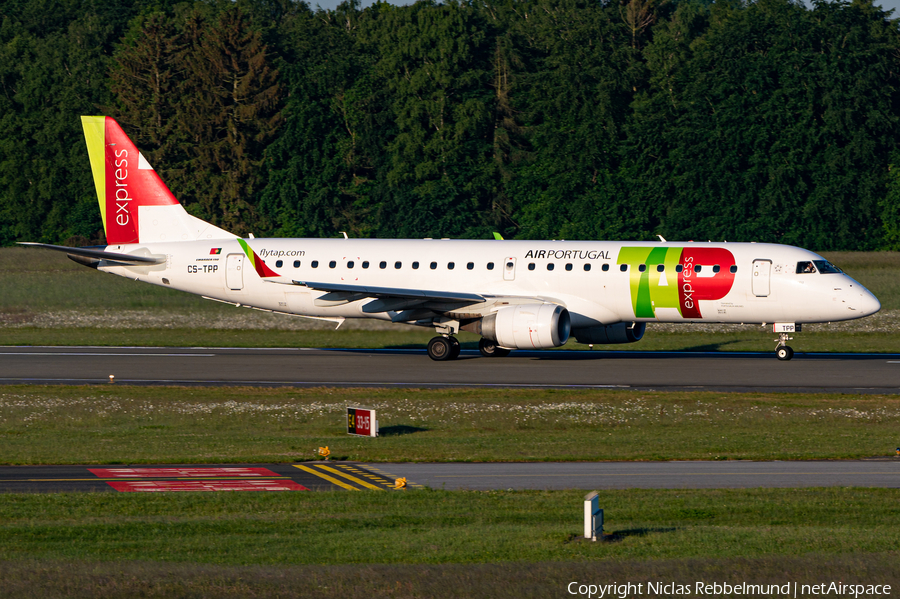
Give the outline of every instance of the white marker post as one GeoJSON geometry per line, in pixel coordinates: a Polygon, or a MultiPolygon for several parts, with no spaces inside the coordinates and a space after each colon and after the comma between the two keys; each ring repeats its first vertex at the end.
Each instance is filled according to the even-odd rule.
{"type": "Polygon", "coordinates": [[[593,491],[585,496],[584,501],[584,537],[593,541],[597,540],[598,535],[602,535],[603,523],[604,519],[603,510],[599,508],[599,499],[597,491],[593,491]]]}

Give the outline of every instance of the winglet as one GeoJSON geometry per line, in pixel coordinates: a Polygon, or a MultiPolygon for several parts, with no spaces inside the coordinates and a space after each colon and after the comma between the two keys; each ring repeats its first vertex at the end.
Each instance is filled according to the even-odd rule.
{"type": "Polygon", "coordinates": [[[495,240],[504,240],[503,236],[498,232],[493,232],[493,236],[495,240]]]}

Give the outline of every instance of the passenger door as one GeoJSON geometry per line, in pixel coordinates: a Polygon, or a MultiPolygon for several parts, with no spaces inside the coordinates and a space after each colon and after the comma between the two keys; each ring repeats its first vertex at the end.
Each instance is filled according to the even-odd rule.
{"type": "Polygon", "coordinates": [[[752,274],[752,288],[753,294],[757,297],[767,297],[770,293],[770,277],[772,262],[771,260],[754,260],[752,274]]]}
{"type": "Polygon", "coordinates": [[[243,286],[243,268],[244,254],[228,254],[226,261],[226,285],[229,290],[241,290],[243,286]]]}

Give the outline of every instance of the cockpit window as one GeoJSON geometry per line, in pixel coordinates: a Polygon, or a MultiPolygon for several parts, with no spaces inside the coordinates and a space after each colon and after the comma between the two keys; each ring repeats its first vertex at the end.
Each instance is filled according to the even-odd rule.
{"type": "Polygon", "coordinates": [[[814,263],[820,273],[825,274],[837,274],[842,273],[842,270],[829,262],[825,260],[815,260],[814,263]]]}
{"type": "Polygon", "coordinates": [[[803,274],[816,273],[817,271],[815,267],[811,261],[803,261],[797,263],[796,272],[798,274],[803,274]]]}

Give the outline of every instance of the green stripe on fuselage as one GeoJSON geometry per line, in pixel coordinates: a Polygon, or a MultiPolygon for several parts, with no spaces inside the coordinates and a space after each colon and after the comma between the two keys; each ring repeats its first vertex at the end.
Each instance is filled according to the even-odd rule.
{"type": "Polygon", "coordinates": [[[622,247],[616,263],[629,265],[629,277],[631,297],[635,318],[655,318],[655,308],[662,307],[679,309],[678,283],[675,268],[680,261],[683,247],[622,247]],[[664,272],[658,272],[657,266],[664,265],[664,272]],[[642,263],[647,266],[642,273],[639,267],[642,263]]]}

